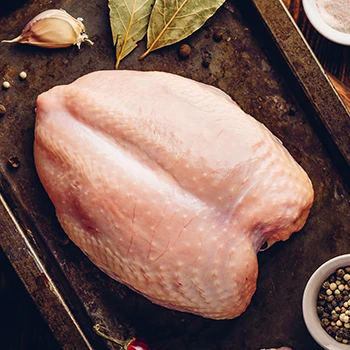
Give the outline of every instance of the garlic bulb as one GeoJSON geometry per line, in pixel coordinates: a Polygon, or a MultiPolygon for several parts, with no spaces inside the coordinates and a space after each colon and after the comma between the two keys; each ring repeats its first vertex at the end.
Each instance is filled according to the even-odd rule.
{"type": "Polygon", "coordinates": [[[93,45],[92,41],[88,39],[88,35],[86,34],[84,25],[81,18],[77,19],[68,14],[65,10],[59,9],[51,9],[41,13],[32,19],[24,28],[21,34],[17,37],[11,40],[4,40],[1,42],[28,44],[48,48],[64,48],[73,45],[77,45],[79,49],[82,42],[87,42],[93,45]]]}

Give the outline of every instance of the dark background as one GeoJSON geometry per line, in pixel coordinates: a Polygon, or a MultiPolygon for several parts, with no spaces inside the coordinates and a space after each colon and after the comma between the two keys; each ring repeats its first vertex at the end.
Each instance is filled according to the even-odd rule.
{"type": "Polygon", "coordinates": [[[0,248],[0,350],[9,350],[30,349],[35,350],[44,349],[51,350],[60,349],[49,328],[42,318],[34,303],[22,284],[2,250],[0,248]]]}

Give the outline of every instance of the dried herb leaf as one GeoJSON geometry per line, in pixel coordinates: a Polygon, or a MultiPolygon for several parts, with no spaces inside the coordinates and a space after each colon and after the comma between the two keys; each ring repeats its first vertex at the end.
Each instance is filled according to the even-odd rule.
{"type": "Polygon", "coordinates": [[[118,69],[121,60],[125,57],[137,47],[137,42],[143,38],[147,31],[147,27],[152,9],[155,0],[109,0],[110,16],[110,21],[112,32],[113,40],[116,47],[116,69],[118,69]]]}
{"type": "Polygon", "coordinates": [[[202,26],[208,18],[210,18],[225,1],[226,0],[156,0],[151,15],[147,33],[148,41],[147,48],[149,49],[139,58],[142,59],[150,52],[165,46],[170,45],[186,38],[202,26]]]}

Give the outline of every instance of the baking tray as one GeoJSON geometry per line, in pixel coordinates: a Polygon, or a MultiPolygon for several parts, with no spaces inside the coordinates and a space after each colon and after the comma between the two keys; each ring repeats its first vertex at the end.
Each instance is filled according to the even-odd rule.
{"type": "Polygon", "coordinates": [[[53,207],[36,174],[32,152],[35,115],[35,102],[37,95],[55,85],[69,83],[84,74],[101,69],[113,69],[115,60],[108,18],[107,0],[68,1],[45,1],[11,2],[14,8],[0,11],[0,39],[11,38],[19,34],[24,25],[39,12],[49,8],[63,8],[76,17],[83,17],[88,33],[96,45],[83,44],[80,50],[75,47],[59,50],[48,50],[22,45],[0,45],[0,77],[9,80],[12,86],[8,91],[0,90],[0,102],[6,106],[7,112],[0,120],[0,244],[63,349],[119,349],[116,345],[98,336],[93,330],[93,324],[104,325],[109,336],[124,339],[134,336],[145,340],[152,349],[245,349],[249,350],[286,345],[299,350],[320,349],[307,332],[302,318],[301,303],[303,289],[312,272],[322,263],[332,257],[349,252],[350,202],[348,185],[349,163],[349,115],[301,34],[281,2],[277,0],[230,0],[197,32],[184,41],[192,46],[192,54],[186,59],[179,59],[178,52],[179,44],[154,52],[141,62],[137,59],[145,50],[145,41],[141,42],[137,50],[122,62],[120,69],[168,71],[219,87],[233,97],[243,109],[265,124],[284,144],[309,175],[315,188],[315,202],[305,227],[286,242],[278,243],[259,255],[259,274],[256,292],[246,312],[234,320],[215,321],[159,307],[103,274],[88,259],[67,237],[58,224],[53,207]],[[221,30],[224,35],[222,42],[215,42],[212,37],[214,30],[221,30]],[[18,168],[11,167],[7,161],[16,156],[20,164],[18,168]],[[18,73],[23,70],[27,72],[28,78],[24,81],[18,80],[18,73]],[[202,66],[203,59],[211,61],[207,69],[202,66]]]}

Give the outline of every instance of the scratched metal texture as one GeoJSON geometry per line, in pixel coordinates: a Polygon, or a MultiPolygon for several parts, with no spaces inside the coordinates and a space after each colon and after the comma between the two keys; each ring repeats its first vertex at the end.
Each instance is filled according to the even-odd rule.
{"type": "MultiPolygon", "coordinates": [[[[326,131],[315,121],[318,112],[294,73],[288,67],[253,5],[262,1],[228,1],[205,26],[185,41],[192,47],[192,53],[186,60],[178,57],[179,43],[153,53],[141,62],[138,58],[145,50],[145,41],[121,63],[120,69],[145,70],[159,70],[175,73],[219,87],[233,97],[243,109],[265,124],[283,143],[310,176],[315,190],[315,201],[306,226],[287,241],[278,243],[266,251],[259,254],[259,274],[256,292],[246,312],[238,318],[231,320],[215,321],[159,307],[100,272],[77,247],[69,241],[57,222],[54,209],[38,179],[33,160],[33,140],[36,96],[57,84],[66,84],[87,73],[102,69],[113,69],[115,61],[106,0],[74,1],[70,0],[0,2],[0,39],[16,37],[29,20],[40,12],[50,8],[63,8],[76,17],[83,17],[88,33],[96,45],[83,44],[80,50],[75,47],[57,50],[49,50],[21,45],[0,44],[0,79],[7,79],[12,85],[8,91],[0,90],[0,102],[8,111],[0,119],[0,245],[11,262],[63,349],[118,349],[115,345],[98,337],[93,331],[93,324],[102,324],[111,337],[123,339],[133,336],[143,339],[154,349],[236,349],[249,350],[286,345],[298,350],[320,349],[307,332],[302,318],[301,305],[302,293],[308,279],[315,269],[326,260],[349,251],[350,204],[344,169],[348,164],[337,160],[337,143],[329,144],[326,131]],[[8,158],[14,156],[20,160],[20,167],[12,170],[8,165],[8,158]],[[223,41],[215,42],[212,36],[215,30],[223,31],[223,41]],[[29,77],[23,82],[17,76],[24,69],[29,77]],[[205,69],[202,64],[203,58],[211,63],[205,69]]],[[[299,65],[303,73],[307,74],[307,61],[299,65]]],[[[316,76],[314,81],[316,88],[319,82],[316,76]]]]}

